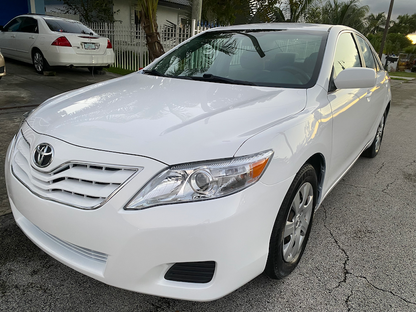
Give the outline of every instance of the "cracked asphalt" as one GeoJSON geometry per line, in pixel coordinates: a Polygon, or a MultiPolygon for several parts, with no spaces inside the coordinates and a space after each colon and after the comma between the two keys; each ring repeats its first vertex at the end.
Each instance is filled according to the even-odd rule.
{"type": "Polygon", "coordinates": [[[225,297],[213,302],[198,303],[162,298],[135,293],[106,285],[76,272],[48,256],[34,245],[17,227],[10,212],[4,185],[4,157],[8,143],[18,128],[22,113],[41,103],[46,98],[75,87],[115,77],[110,74],[92,77],[84,70],[59,70],[57,76],[45,77],[37,75],[30,66],[14,62],[8,66],[8,74],[0,83],[0,311],[199,311],[416,311],[416,228],[414,224],[416,217],[416,121],[416,81],[406,82],[393,81],[393,102],[387,121],[382,147],[378,156],[373,159],[360,158],[328,196],[316,213],[310,240],[299,266],[288,278],[280,281],[271,280],[262,275],[225,297]]]}

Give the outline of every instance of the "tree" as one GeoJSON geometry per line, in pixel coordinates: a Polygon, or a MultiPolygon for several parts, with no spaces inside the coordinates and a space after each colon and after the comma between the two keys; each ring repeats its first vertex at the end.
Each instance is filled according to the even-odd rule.
{"type": "Polygon", "coordinates": [[[298,22],[304,18],[309,7],[310,6],[316,1],[312,0],[286,0],[288,1],[283,2],[280,7],[283,13],[288,17],[285,21],[292,22],[298,22]]]}
{"type": "Polygon", "coordinates": [[[407,35],[416,31],[416,13],[412,15],[411,16],[407,14],[403,15],[399,15],[396,21],[393,22],[393,26],[391,26],[389,31],[393,33],[398,33],[402,34],[407,35]]]}
{"type": "Polygon", "coordinates": [[[164,49],[160,42],[160,35],[158,32],[158,27],[156,19],[156,15],[158,3],[158,0],[138,0],[137,4],[141,27],[142,27],[146,35],[146,42],[148,47],[150,62],[164,54],[164,49]]]}
{"type": "Polygon", "coordinates": [[[337,25],[343,25],[351,27],[361,32],[365,30],[366,25],[365,21],[365,17],[369,11],[369,7],[367,5],[363,6],[359,6],[360,0],[349,0],[346,2],[338,2],[338,0],[334,0],[328,1],[320,8],[316,8],[317,12],[313,15],[307,15],[308,19],[307,22],[328,24],[337,25]]]}
{"type": "Polygon", "coordinates": [[[114,17],[113,4],[113,0],[63,0],[64,8],[62,11],[63,13],[79,15],[80,19],[83,23],[90,24],[96,22],[114,22],[114,17]]]}
{"type": "Polygon", "coordinates": [[[382,12],[376,15],[372,14],[368,15],[365,19],[367,24],[365,32],[366,35],[370,34],[374,34],[383,32],[386,24],[386,17],[384,12],[382,12]]]}
{"type": "MultiPolygon", "coordinates": [[[[384,48],[383,53],[388,55],[393,54],[397,55],[401,52],[405,50],[409,47],[412,47],[412,42],[407,36],[403,34],[393,33],[388,33],[385,44],[384,48]]],[[[367,37],[371,44],[372,44],[376,51],[380,49],[382,38],[382,33],[378,33],[376,34],[369,34],[367,37]]]]}

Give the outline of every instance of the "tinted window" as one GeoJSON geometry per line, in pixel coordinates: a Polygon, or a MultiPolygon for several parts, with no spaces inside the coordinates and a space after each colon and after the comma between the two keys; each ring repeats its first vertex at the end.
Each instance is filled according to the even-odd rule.
{"type": "Polygon", "coordinates": [[[239,31],[215,31],[206,33],[195,38],[166,56],[152,68],[160,74],[171,77],[199,80],[209,79],[214,82],[227,82],[217,77],[228,79],[228,83],[248,83],[265,86],[283,86],[304,87],[312,85],[316,79],[322,52],[325,42],[326,32],[307,33],[298,31],[276,30],[252,31],[243,30],[239,31]]]}
{"type": "Polygon", "coordinates": [[[364,58],[365,64],[367,68],[371,68],[377,70],[377,67],[374,58],[373,53],[371,49],[367,43],[362,37],[358,36],[356,36],[357,40],[364,58]]]}
{"type": "Polygon", "coordinates": [[[44,18],[44,19],[48,26],[51,31],[60,32],[71,33],[82,34],[97,35],[97,34],[87,27],[81,23],[77,21],[67,20],[54,19],[44,18]]]}
{"type": "Polygon", "coordinates": [[[20,26],[19,29],[20,32],[37,33],[38,31],[38,25],[37,20],[34,19],[29,17],[24,17],[20,26]]]}
{"type": "Polygon", "coordinates": [[[22,21],[22,18],[19,17],[12,20],[5,26],[3,31],[12,31],[10,32],[18,31],[19,28],[22,21]]]}
{"type": "Polygon", "coordinates": [[[361,67],[361,63],[359,54],[354,40],[351,33],[344,33],[340,35],[338,40],[334,59],[333,74],[334,80],[340,72],[345,69],[355,67],[361,67]]]}

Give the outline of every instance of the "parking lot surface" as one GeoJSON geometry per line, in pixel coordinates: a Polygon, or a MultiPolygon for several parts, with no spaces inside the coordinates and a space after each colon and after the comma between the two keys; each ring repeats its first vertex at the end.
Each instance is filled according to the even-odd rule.
{"type": "Polygon", "coordinates": [[[0,311],[201,311],[416,311],[416,228],[413,223],[416,218],[416,135],[416,81],[393,82],[393,100],[380,153],[375,159],[360,158],[347,174],[328,196],[316,214],[309,243],[298,267],[287,279],[276,281],[260,276],[229,295],[213,302],[197,303],[149,296],[111,287],[74,271],[50,257],[34,245],[17,227],[10,212],[4,182],[4,159],[7,146],[19,126],[22,112],[30,110],[50,96],[84,85],[116,77],[110,73],[93,77],[84,69],[58,71],[56,76],[41,76],[35,73],[31,66],[16,62],[8,65],[8,74],[0,82],[0,311]]]}

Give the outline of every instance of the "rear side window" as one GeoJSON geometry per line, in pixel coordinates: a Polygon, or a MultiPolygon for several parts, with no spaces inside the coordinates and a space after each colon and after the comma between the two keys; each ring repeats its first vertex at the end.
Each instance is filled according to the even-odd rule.
{"type": "Polygon", "coordinates": [[[361,67],[361,62],[359,54],[354,40],[351,33],[344,33],[340,35],[338,40],[334,59],[333,72],[333,79],[335,79],[341,71],[348,68],[357,67],[361,67]]]}
{"type": "Polygon", "coordinates": [[[369,68],[373,69],[377,71],[377,68],[372,51],[370,47],[364,39],[359,36],[356,36],[357,40],[364,58],[365,64],[367,68],[369,68]]]}
{"type": "Polygon", "coordinates": [[[93,35],[97,35],[97,34],[87,27],[81,23],[76,21],[66,20],[50,19],[46,19],[45,17],[45,21],[51,31],[67,33],[84,34],[93,35]]]}

